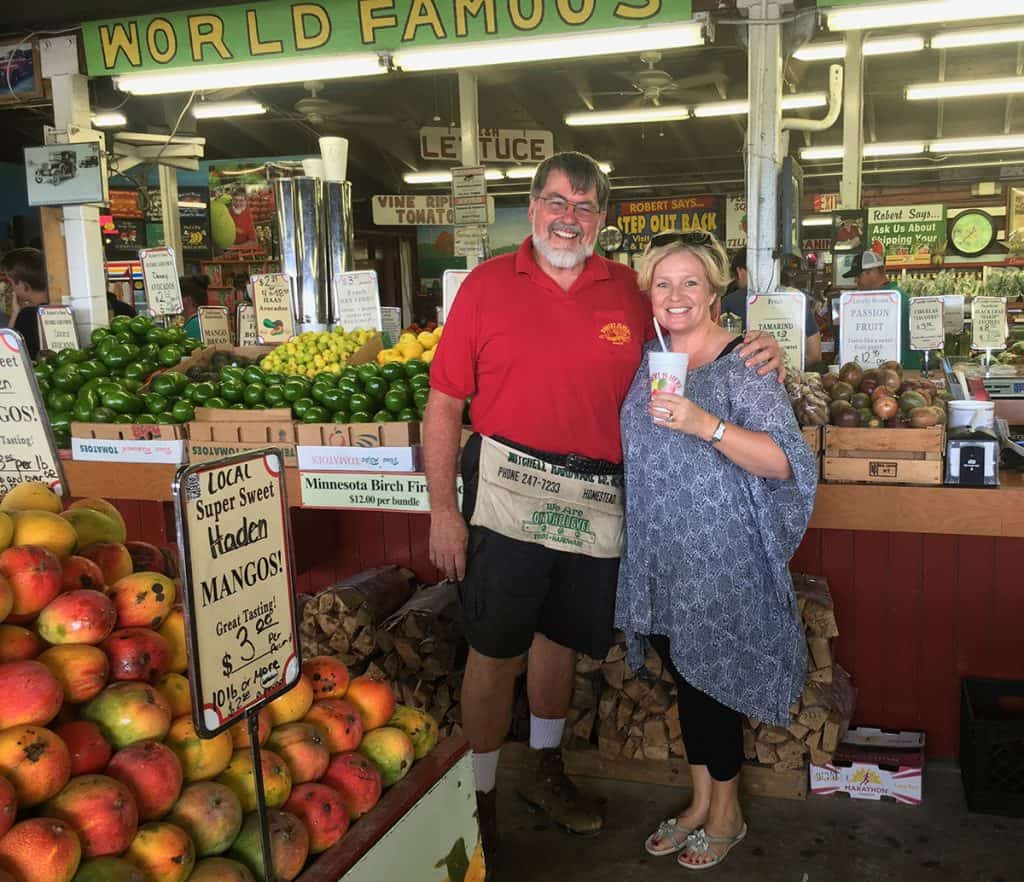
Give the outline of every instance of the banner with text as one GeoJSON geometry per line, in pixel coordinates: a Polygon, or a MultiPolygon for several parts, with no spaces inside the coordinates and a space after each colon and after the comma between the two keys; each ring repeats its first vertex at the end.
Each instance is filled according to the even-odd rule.
{"type": "Polygon", "coordinates": [[[946,206],[941,204],[902,206],[875,206],[867,209],[867,235],[869,246],[877,251],[882,249],[887,267],[929,266],[933,253],[941,251],[946,241],[946,206]]]}
{"type": "MultiPolygon", "coordinates": [[[[376,195],[371,198],[373,224],[381,226],[402,225],[433,226],[454,225],[455,217],[451,195],[376,195]]],[[[493,224],[495,219],[495,205],[493,196],[486,196],[487,224],[493,224]]]]}
{"type": "MultiPolygon", "coordinates": [[[[486,164],[508,162],[536,164],[554,154],[553,132],[541,130],[480,128],[478,133],[479,161],[486,164]]],[[[421,159],[462,162],[461,132],[459,128],[426,126],[421,128],[419,134],[421,159]]]]}
{"type": "Polygon", "coordinates": [[[703,231],[721,238],[725,231],[724,198],[719,196],[696,196],[624,201],[609,205],[607,223],[617,225],[624,235],[623,250],[629,252],[639,252],[644,250],[652,237],[660,233],[672,231],[684,232],[703,231]]]}

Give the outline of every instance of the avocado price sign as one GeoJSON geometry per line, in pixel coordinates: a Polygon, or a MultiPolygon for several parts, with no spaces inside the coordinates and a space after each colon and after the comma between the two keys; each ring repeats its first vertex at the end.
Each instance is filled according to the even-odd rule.
{"type": "Polygon", "coordinates": [[[282,273],[254,275],[250,277],[253,303],[255,310],[258,339],[261,344],[272,344],[287,342],[294,334],[291,281],[288,275],[282,273]]]}
{"type": "Polygon", "coordinates": [[[0,496],[24,481],[40,481],[62,496],[66,485],[51,427],[47,419],[25,343],[21,335],[10,329],[0,329],[0,496]]]}
{"type": "Polygon", "coordinates": [[[840,301],[840,363],[855,362],[865,369],[878,367],[886,361],[899,361],[901,352],[901,297],[894,291],[843,292],[840,301]]]}
{"type": "Polygon", "coordinates": [[[175,478],[174,497],[179,542],[183,561],[183,593],[194,722],[201,735],[211,737],[294,686],[300,675],[300,653],[293,603],[292,544],[283,473],[283,455],[278,449],[265,449],[181,468],[175,478]]]}
{"type": "Polygon", "coordinates": [[[67,306],[39,306],[37,313],[41,349],[57,352],[67,349],[76,349],[80,348],[71,308],[67,306]]]}
{"type": "Polygon", "coordinates": [[[177,266],[173,250],[166,247],[143,249],[139,251],[139,258],[142,266],[143,278],[150,314],[157,316],[180,315],[183,311],[183,305],[177,266]]]}
{"type": "Polygon", "coordinates": [[[788,370],[804,370],[806,334],[805,326],[806,316],[806,297],[801,291],[779,291],[769,294],[747,294],[747,324],[749,330],[762,330],[772,334],[779,343],[788,370]]]}

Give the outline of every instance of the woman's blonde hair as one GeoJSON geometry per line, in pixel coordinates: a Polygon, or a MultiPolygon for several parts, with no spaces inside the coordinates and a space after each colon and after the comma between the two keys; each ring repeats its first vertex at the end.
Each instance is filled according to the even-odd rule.
{"type": "Polygon", "coordinates": [[[641,258],[638,268],[638,285],[642,291],[649,292],[657,265],[668,256],[679,253],[691,253],[700,260],[712,290],[716,301],[723,295],[731,279],[731,275],[728,255],[721,243],[712,234],[695,234],[679,233],[670,238],[669,232],[653,238],[641,258]],[[661,236],[670,240],[662,244],[656,244],[661,236]]]}

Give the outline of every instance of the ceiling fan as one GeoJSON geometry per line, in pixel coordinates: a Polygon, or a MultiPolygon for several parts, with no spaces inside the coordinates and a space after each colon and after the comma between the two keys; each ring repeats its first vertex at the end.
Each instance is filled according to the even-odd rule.
{"type": "Polygon", "coordinates": [[[319,81],[311,81],[303,84],[309,94],[296,102],[292,109],[295,115],[316,129],[323,129],[341,124],[378,125],[394,125],[394,119],[386,114],[366,113],[357,106],[319,96],[325,85],[319,81]]]}
{"type": "Polygon", "coordinates": [[[642,53],[640,58],[645,67],[631,71],[617,71],[617,75],[628,80],[632,87],[632,91],[594,92],[592,96],[611,95],[634,97],[633,105],[648,102],[654,105],[660,105],[664,99],[676,103],[708,101],[707,89],[711,87],[723,100],[727,95],[728,76],[720,71],[710,70],[702,73],[676,79],[668,72],[657,67],[662,59],[662,52],[653,50],[642,53]]]}

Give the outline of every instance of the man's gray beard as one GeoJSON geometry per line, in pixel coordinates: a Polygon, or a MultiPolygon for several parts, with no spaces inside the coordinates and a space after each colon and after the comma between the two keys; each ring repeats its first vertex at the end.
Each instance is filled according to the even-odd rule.
{"type": "Polygon", "coordinates": [[[586,244],[581,238],[579,246],[573,249],[557,249],[550,246],[547,240],[535,232],[532,237],[533,245],[549,264],[558,269],[572,269],[582,264],[593,252],[595,243],[586,244]]]}

